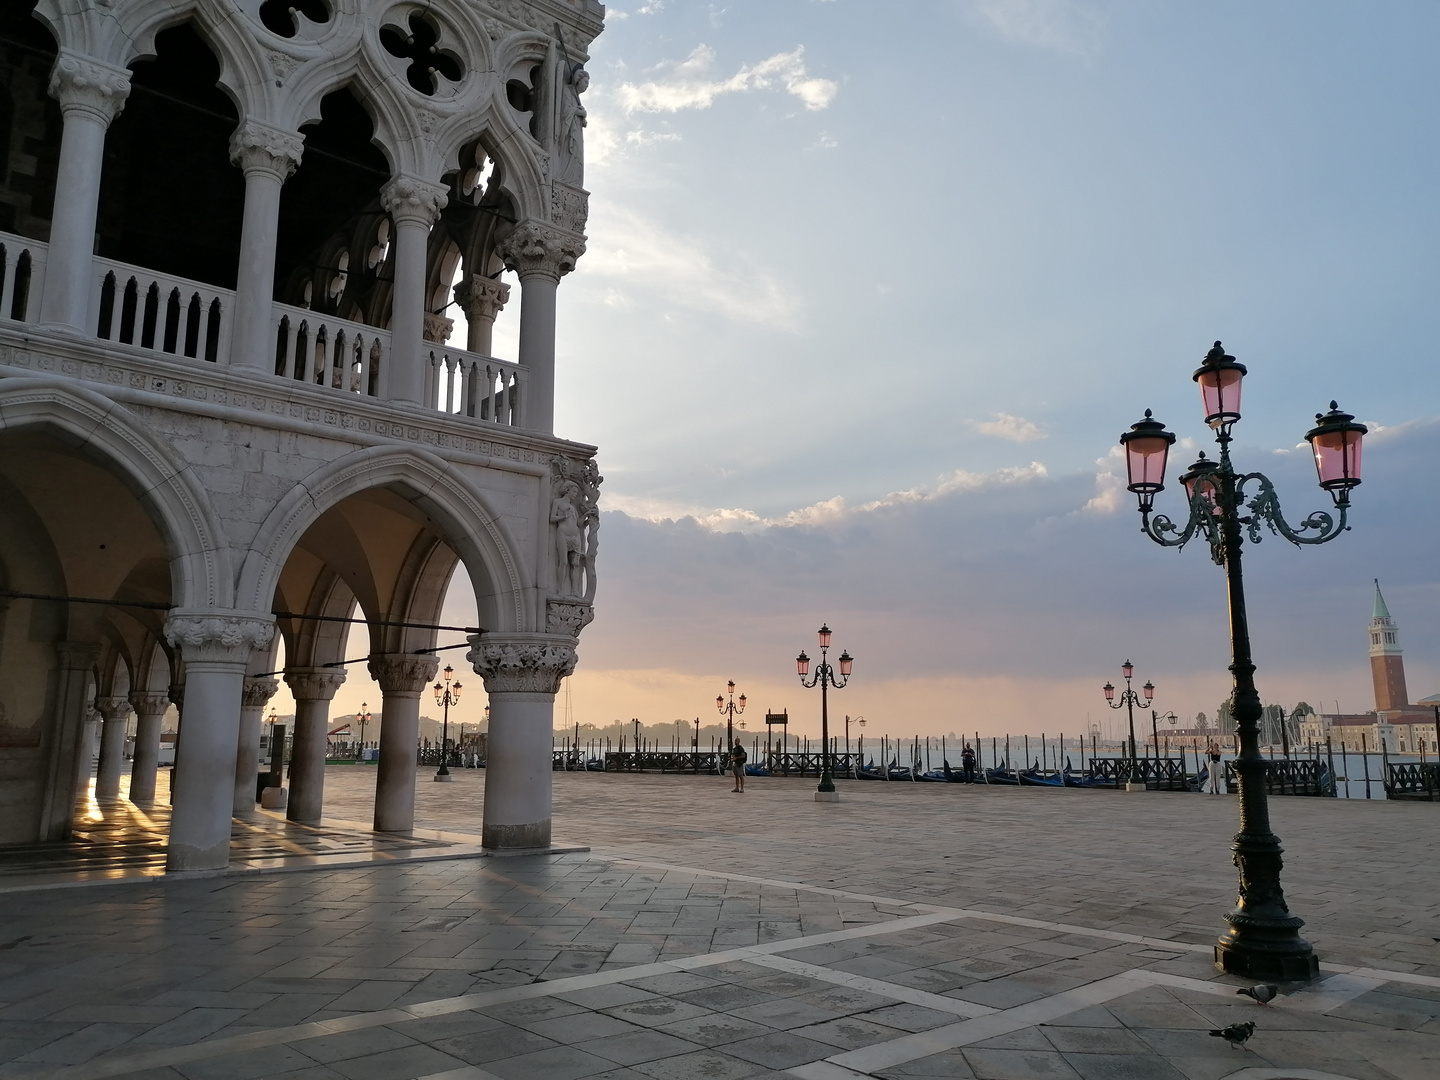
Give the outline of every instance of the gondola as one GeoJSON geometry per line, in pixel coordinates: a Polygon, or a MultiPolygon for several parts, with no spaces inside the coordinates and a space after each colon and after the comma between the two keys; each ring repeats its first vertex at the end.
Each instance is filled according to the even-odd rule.
{"type": "Polygon", "coordinates": [[[770,774],[768,766],[760,764],[747,764],[744,767],[745,775],[750,776],[768,777],[770,774]]]}
{"type": "Polygon", "coordinates": [[[1020,786],[1064,787],[1064,779],[1060,774],[1040,772],[1036,767],[1017,774],[1020,786]]]}
{"type": "Polygon", "coordinates": [[[586,762],[586,771],[592,771],[601,772],[605,771],[605,764],[602,759],[592,758],[586,762]]]}
{"type": "Polygon", "coordinates": [[[990,768],[983,771],[987,783],[1003,785],[1018,786],[1020,782],[1009,768],[990,768]]]}

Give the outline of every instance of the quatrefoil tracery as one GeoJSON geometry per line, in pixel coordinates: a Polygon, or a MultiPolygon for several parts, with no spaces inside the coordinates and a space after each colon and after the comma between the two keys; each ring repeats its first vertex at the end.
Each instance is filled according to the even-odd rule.
{"type": "Polygon", "coordinates": [[[382,45],[389,54],[399,59],[409,61],[406,67],[406,79],[414,89],[427,96],[434,96],[439,87],[438,77],[442,77],[452,83],[458,83],[463,76],[463,67],[459,57],[439,45],[439,29],[419,13],[412,13],[407,18],[408,33],[393,26],[382,26],[379,37],[382,45]]]}

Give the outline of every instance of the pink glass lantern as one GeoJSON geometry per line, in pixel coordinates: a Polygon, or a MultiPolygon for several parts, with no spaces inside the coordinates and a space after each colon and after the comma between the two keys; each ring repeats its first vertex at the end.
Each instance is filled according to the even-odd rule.
{"type": "Polygon", "coordinates": [[[818,633],[819,644],[822,649],[828,649],[832,636],[832,632],[827,625],[823,624],[818,633]]]}
{"type": "Polygon", "coordinates": [[[1176,436],[1166,430],[1163,424],[1153,419],[1151,411],[1147,409],[1144,418],[1131,426],[1131,430],[1120,435],[1120,442],[1126,453],[1129,490],[1138,495],[1141,510],[1150,510],[1154,495],[1163,489],[1169,448],[1176,441],[1176,436]]]}
{"type": "Polygon", "coordinates": [[[1134,668],[1132,663],[1128,659],[1122,666],[1122,672],[1124,677],[1128,680],[1133,677],[1134,668]]]}
{"type": "Polygon", "coordinates": [[[796,659],[797,671],[800,677],[804,677],[808,675],[810,659],[803,649],[796,659]]]}
{"type": "Polygon", "coordinates": [[[1103,691],[1107,702],[1113,702],[1114,698],[1115,688],[1112,684],[1107,681],[1103,688],[1103,691]]]}
{"type": "Polygon", "coordinates": [[[1337,503],[1348,501],[1348,491],[1360,483],[1361,449],[1362,438],[1368,431],[1365,425],[1355,423],[1352,415],[1339,410],[1337,403],[1332,400],[1330,413],[1316,416],[1317,426],[1305,435],[1313,451],[1320,486],[1331,493],[1337,503]]]}
{"type": "Polygon", "coordinates": [[[849,655],[848,650],[843,652],[838,659],[841,677],[848,677],[851,673],[853,662],[853,658],[849,655]]]}
{"type": "Polygon", "coordinates": [[[1240,419],[1241,384],[1247,369],[1232,356],[1225,354],[1221,342],[1216,341],[1213,348],[1208,352],[1200,368],[1194,372],[1193,378],[1200,386],[1206,424],[1216,428],[1226,428],[1240,419]]]}
{"type": "Polygon", "coordinates": [[[1153,683],[1148,680],[1142,689],[1147,703],[1153,701],[1155,690],[1153,683]]]}

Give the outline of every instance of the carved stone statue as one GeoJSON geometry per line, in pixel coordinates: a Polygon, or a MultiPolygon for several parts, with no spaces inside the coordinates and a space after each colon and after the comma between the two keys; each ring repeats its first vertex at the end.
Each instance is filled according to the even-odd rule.
{"type": "Polygon", "coordinates": [[[583,130],[587,124],[587,113],[579,98],[589,87],[589,73],[577,63],[566,72],[560,95],[559,120],[556,132],[556,165],[553,179],[578,187],[583,186],[583,130]]]}
{"type": "Polygon", "coordinates": [[[555,526],[554,539],[555,571],[554,575],[556,594],[565,597],[584,597],[585,548],[583,531],[580,524],[579,486],[571,480],[562,480],[556,488],[550,511],[550,521],[555,526]]]}

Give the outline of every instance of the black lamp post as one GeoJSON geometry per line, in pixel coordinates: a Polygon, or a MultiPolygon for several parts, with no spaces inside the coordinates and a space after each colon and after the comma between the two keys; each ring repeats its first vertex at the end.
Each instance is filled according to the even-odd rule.
{"type": "MultiPolygon", "coordinates": [[[[1126,708],[1128,713],[1129,731],[1129,773],[1127,779],[1127,791],[1133,785],[1142,783],[1138,770],[1136,736],[1134,727],[1133,710],[1135,706],[1141,704],[1140,698],[1132,687],[1132,679],[1134,672],[1133,664],[1127,659],[1122,666],[1122,672],[1126,685],[1118,703],[1115,699],[1115,687],[1107,681],[1103,688],[1107,704],[1113,709],[1126,708]]],[[[1142,689],[1144,694],[1144,707],[1149,707],[1153,700],[1155,688],[1151,682],[1147,680],[1142,689]]]]}
{"type": "Polygon", "coordinates": [[[729,700],[723,695],[716,695],[717,710],[723,715],[727,715],[727,735],[726,746],[727,754],[734,746],[734,717],[744,712],[747,700],[746,696],[742,693],[736,701],[735,696],[735,683],[731,679],[727,684],[729,700]]]}
{"type": "Polygon", "coordinates": [[[451,680],[455,670],[448,664],[442,673],[443,681],[435,684],[433,688],[437,705],[443,706],[442,737],[440,749],[441,763],[433,780],[446,783],[452,779],[448,769],[448,709],[459,702],[462,687],[460,682],[451,680]]]}
{"type": "Polygon", "coordinates": [[[371,718],[371,714],[368,710],[368,703],[363,702],[357,715],[357,721],[360,727],[360,759],[363,763],[364,758],[365,742],[365,735],[366,729],[371,718]]]}
{"type": "Polygon", "coordinates": [[[831,685],[838,689],[846,687],[854,659],[844,650],[838,659],[839,671],[838,677],[827,658],[832,632],[824,623],[817,635],[823,655],[813,677],[807,681],[810,659],[803,650],[796,659],[797,671],[803,687],[810,688],[819,685],[822,690],[822,717],[821,778],[815,797],[817,801],[838,801],[838,794],[833,783],[828,732],[828,689],[831,685]]]}
{"type": "Polygon", "coordinates": [[[1154,496],[1163,489],[1166,459],[1175,437],[1149,414],[1120,437],[1126,452],[1130,490],[1138,496],[1143,532],[1160,545],[1181,547],[1200,532],[1209,543],[1213,561],[1226,568],[1232,642],[1233,706],[1239,746],[1235,767],[1239,779],[1240,829],[1231,847],[1240,878],[1237,907],[1225,916],[1229,926],[1214,948],[1218,968],[1253,979],[1302,980],[1317,977],[1319,963],[1310,944],[1298,935],[1304,921],[1288,912],[1280,882],[1283,848],[1270,828],[1264,762],[1259,753],[1258,730],[1263,708],[1255,685],[1240,561],[1245,537],[1259,543],[1262,526],[1296,544],[1322,544],[1345,532],[1350,490],[1360,483],[1361,440],[1367,429],[1334,403],[1305,436],[1313,452],[1320,487],[1331,494],[1336,512],[1315,511],[1293,528],[1284,520],[1272,482],[1260,472],[1237,474],[1230,461],[1231,427],[1240,419],[1240,386],[1246,370],[1216,342],[1193,377],[1201,391],[1206,423],[1215,431],[1219,461],[1200,457],[1182,477],[1190,513],[1181,526],[1162,515],[1152,517],[1154,496]]]}

